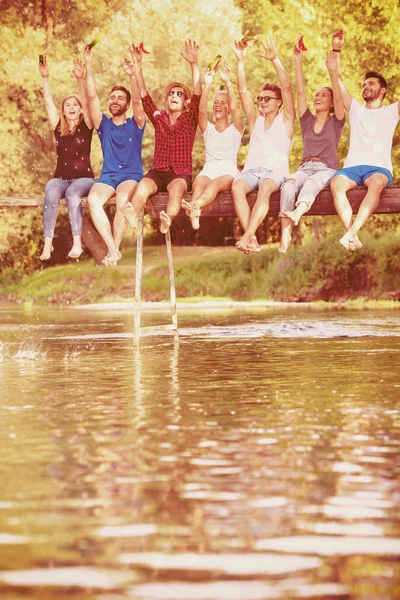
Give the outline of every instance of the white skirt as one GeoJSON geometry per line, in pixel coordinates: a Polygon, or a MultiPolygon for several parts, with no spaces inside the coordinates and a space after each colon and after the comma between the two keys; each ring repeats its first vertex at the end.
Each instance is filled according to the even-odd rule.
{"type": "Polygon", "coordinates": [[[213,159],[206,162],[202,170],[197,177],[201,176],[205,176],[213,180],[224,175],[228,175],[234,178],[239,172],[239,171],[235,162],[231,160],[227,159],[220,160],[216,159],[213,159]]]}

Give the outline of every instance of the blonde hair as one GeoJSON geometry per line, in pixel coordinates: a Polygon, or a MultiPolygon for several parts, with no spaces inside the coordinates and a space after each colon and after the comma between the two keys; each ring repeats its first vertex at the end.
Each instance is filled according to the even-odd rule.
{"type": "Polygon", "coordinates": [[[57,128],[60,132],[61,136],[65,136],[72,135],[76,130],[79,125],[84,118],[83,113],[80,114],[78,122],[72,131],[70,131],[70,127],[68,122],[64,114],[64,105],[68,99],[73,98],[77,101],[82,110],[82,104],[80,100],[77,96],[73,94],[69,94],[64,97],[61,103],[60,120],[59,124],[57,128]]]}

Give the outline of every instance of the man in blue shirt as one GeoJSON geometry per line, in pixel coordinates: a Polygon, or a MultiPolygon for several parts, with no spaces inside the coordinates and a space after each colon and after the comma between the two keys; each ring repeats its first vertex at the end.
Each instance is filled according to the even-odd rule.
{"type": "Polygon", "coordinates": [[[101,111],[100,102],[96,91],[92,67],[92,55],[90,47],[86,46],[84,52],[86,67],[86,84],[91,118],[98,133],[102,148],[104,161],[99,181],[93,186],[89,194],[88,201],[92,219],[96,227],[107,246],[108,253],[102,262],[108,266],[115,266],[121,255],[119,248],[126,226],[126,222],[120,209],[130,199],[137,184],[143,176],[143,168],[141,154],[142,142],[145,124],[145,116],[133,66],[129,61],[125,61],[124,68],[130,78],[131,92],[122,86],[113,86],[109,97],[108,108],[112,118],[108,117],[101,111]],[[109,220],[104,210],[104,204],[115,194],[116,196],[116,210],[112,231],[109,220]],[[132,99],[133,118],[127,118],[126,114],[132,99]]]}

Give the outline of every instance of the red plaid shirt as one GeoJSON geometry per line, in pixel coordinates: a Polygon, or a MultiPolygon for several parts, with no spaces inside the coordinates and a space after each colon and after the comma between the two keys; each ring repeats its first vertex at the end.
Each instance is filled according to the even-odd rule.
{"type": "Polygon", "coordinates": [[[192,176],[192,152],[198,121],[198,112],[200,96],[192,95],[189,108],[182,113],[178,118],[176,123],[171,126],[168,113],[164,110],[159,110],[148,93],[142,99],[144,109],[155,129],[155,148],[152,168],[167,172],[171,167],[175,173],[192,176]]]}

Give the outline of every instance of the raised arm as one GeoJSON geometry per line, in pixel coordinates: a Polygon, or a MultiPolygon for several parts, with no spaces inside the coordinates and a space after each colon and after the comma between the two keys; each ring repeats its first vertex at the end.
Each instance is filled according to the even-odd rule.
{"type": "Polygon", "coordinates": [[[133,116],[138,127],[141,129],[145,126],[145,114],[142,102],[142,98],[137,79],[136,74],[136,68],[134,63],[125,58],[124,60],[123,67],[125,71],[129,76],[130,80],[131,98],[132,108],[133,112],[133,116]]]}
{"type": "Polygon", "coordinates": [[[92,69],[92,54],[91,50],[87,44],[84,49],[84,55],[86,67],[86,85],[87,95],[89,106],[89,110],[91,118],[96,129],[98,129],[100,125],[102,118],[102,112],[99,99],[96,90],[93,72],[92,69]]]}
{"type": "Polygon", "coordinates": [[[228,93],[228,105],[230,113],[232,117],[233,122],[237,130],[242,134],[244,130],[244,125],[242,117],[241,112],[238,106],[232,83],[230,80],[230,69],[227,63],[225,63],[223,69],[219,69],[219,74],[221,79],[225,85],[228,93]]]}
{"type": "Polygon", "coordinates": [[[142,56],[143,54],[139,46],[135,46],[132,42],[129,47],[130,55],[131,53],[132,63],[134,64],[137,82],[141,97],[143,98],[147,93],[146,85],[143,74],[142,63],[142,56]]]}
{"type": "Polygon", "coordinates": [[[85,123],[89,129],[93,129],[93,122],[91,116],[90,117],[89,104],[85,83],[84,76],[84,65],[80,59],[74,59],[74,66],[72,72],[77,80],[79,87],[80,97],[82,105],[82,109],[85,123]]]}
{"type": "Polygon", "coordinates": [[[327,55],[326,65],[330,76],[332,89],[333,93],[334,111],[335,115],[338,120],[342,120],[345,116],[345,112],[342,94],[339,81],[339,73],[338,54],[330,50],[327,55]]]}
{"type": "Polygon", "coordinates": [[[293,55],[295,63],[295,76],[296,82],[297,104],[298,108],[299,116],[302,117],[306,111],[308,107],[307,100],[304,77],[302,62],[303,50],[299,48],[298,39],[295,46],[294,45],[293,55]]]}
{"type": "Polygon", "coordinates": [[[183,58],[190,64],[192,73],[192,78],[193,94],[199,96],[202,92],[202,88],[200,76],[200,72],[198,64],[198,59],[199,45],[196,40],[189,39],[185,41],[185,51],[180,53],[183,58]]]}
{"type": "Polygon", "coordinates": [[[264,48],[264,53],[259,53],[259,56],[271,62],[275,69],[281,89],[283,106],[283,115],[289,137],[292,137],[295,118],[295,110],[293,92],[291,82],[288,74],[286,70],[278,57],[277,46],[270,36],[266,36],[266,42],[262,41],[264,48]]]}
{"type": "Polygon", "coordinates": [[[352,96],[343,82],[341,77],[340,60],[340,56],[341,50],[344,44],[344,34],[343,30],[339,30],[333,34],[332,39],[332,51],[336,54],[337,64],[337,70],[338,80],[343,100],[344,107],[347,112],[349,111],[351,106],[352,100],[352,96]]]}
{"type": "Polygon", "coordinates": [[[46,55],[43,55],[43,63],[39,63],[39,68],[43,81],[43,94],[44,98],[45,106],[51,126],[54,131],[59,121],[59,115],[57,109],[53,100],[52,95],[49,79],[49,71],[48,66],[47,59],[46,55]]]}
{"type": "Polygon", "coordinates": [[[234,41],[234,44],[230,46],[234,52],[237,59],[237,85],[241,104],[248,122],[249,129],[251,133],[258,115],[256,108],[255,109],[253,98],[247,87],[247,82],[245,70],[245,65],[246,47],[242,42],[234,41]]]}
{"type": "Polygon", "coordinates": [[[208,119],[208,101],[209,91],[212,84],[215,72],[209,69],[208,68],[204,76],[204,83],[200,100],[199,105],[198,121],[201,133],[204,133],[207,127],[208,119]]]}

